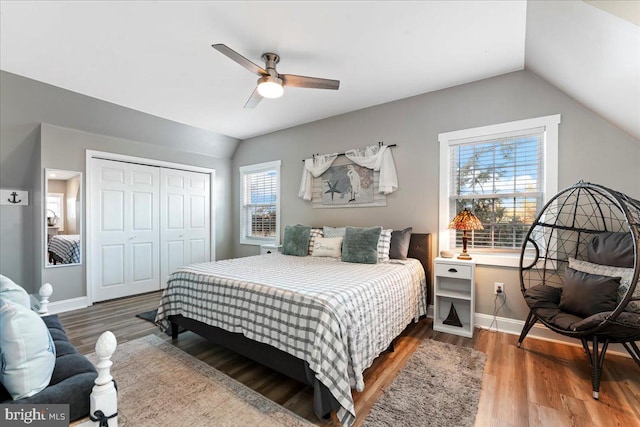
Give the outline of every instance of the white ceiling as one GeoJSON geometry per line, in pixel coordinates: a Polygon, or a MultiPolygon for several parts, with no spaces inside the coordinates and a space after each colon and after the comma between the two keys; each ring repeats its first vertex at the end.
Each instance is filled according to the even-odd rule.
{"type": "MultiPolygon", "coordinates": [[[[575,52],[557,42],[573,37],[556,28],[551,36],[545,34],[543,18],[579,10],[580,20],[586,7],[638,29],[632,24],[582,2],[572,2],[576,8],[556,7],[558,2],[536,2],[536,21],[527,16],[526,1],[330,2],[96,2],[30,2],[0,1],[0,69],[161,117],[242,139],[379,104],[522,69],[525,65],[525,28],[528,66],[553,83],[595,110],[589,96],[580,97],[584,69],[602,61],[595,55],[588,55],[582,63],[563,62],[564,75],[554,63],[557,54],[571,56],[575,52]],[[257,77],[210,47],[213,43],[223,43],[260,65],[262,52],[271,51],[281,56],[278,72],[341,80],[340,91],[286,88],[283,98],[263,101],[253,110],[242,108],[254,88],[257,77]]],[[[628,82],[640,76],[632,51],[630,65],[622,76],[616,75],[613,99],[600,113],[640,139],[640,120],[629,120],[629,114],[640,113],[640,88],[628,82]],[[623,104],[628,112],[616,120],[609,108],[622,98],[632,100],[623,104]]],[[[590,87],[595,77],[609,83],[608,67],[597,66],[587,82],[590,87]]],[[[603,37],[613,43],[621,36],[629,35],[624,32],[603,37]]],[[[604,89],[595,95],[609,99],[613,95],[604,89]]],[[[597,39],[599,30],[610,30],[609,25],[594,30],[597,39]]],[[[569,16],[561,16],[560,21],[573,19],[569,16]]]]}

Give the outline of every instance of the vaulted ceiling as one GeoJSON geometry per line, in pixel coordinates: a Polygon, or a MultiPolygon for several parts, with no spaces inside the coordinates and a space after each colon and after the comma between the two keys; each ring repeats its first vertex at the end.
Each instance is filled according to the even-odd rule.
{"type": "Polygon", "coordinates": [[[581,1],[526,2],[522,1],[336,2],[21,2],[4,1],[0,3],[0,69],[147,113],[242,139],[395,100],[523,69],[527,67],[640,140],[640,26],[581,1]],[[260,65],[262,52],[275,52],[281,56],[278,72],[338,79],[342,82],[339,91],[286,88],[283,98],[263,100],[254,110],[242,108],[255,86],[257,77],[210,47],[215,43],[223,43],[260,65]]]}

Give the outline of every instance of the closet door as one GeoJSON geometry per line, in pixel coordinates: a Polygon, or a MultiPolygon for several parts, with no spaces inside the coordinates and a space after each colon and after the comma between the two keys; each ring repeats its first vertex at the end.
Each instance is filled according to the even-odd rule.
{"type": "Polygon", "coordinates": [[[162,168],[160,172],[161,214],[161,287],[165,289],[168,276],[177,269],[185,265],[210,261],[210,235],[210,178],[209,174],[162,168]]]}
{"type": "Polygon", "coordinates": [[[159,194],[159,168],[128,163],[98,159],[92,159],[91,217],[92,221],[91,275],[94,301],[98,301],[153,291],[160,289],[159,194]]]}

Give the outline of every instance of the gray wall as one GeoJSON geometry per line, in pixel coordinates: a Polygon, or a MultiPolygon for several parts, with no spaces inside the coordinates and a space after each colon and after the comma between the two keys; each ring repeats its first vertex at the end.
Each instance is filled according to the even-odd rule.
{"type": "MultiPolygon", "coordinates": [[[[41,154],[42,162],[40,170],[43,174],[45,168],[79,171],[84,173],[82,194],[83,206],[82,225],[83,245],[83,254],[87,254],[86,206],[87,196],[86,169],[86,150],[108,151],[115,153],[201,167],[216,169],[216,180],[213,184],[216,198],[215,221],[215,241],[216,259],[230,258],[230,249],[231,232],[230,227],[232,211],[230,207],[231,193],[230,181],[231,177],[230,160],[215,158],[194,153],[188,153],[150,144],[105,136],[86,132],[42,124],[41,129],[41,154]]],[[[42,268],[42,281],[53,283],[55,292],[52,301],[68,299],[85,295],[86,256],[83,256],[83,263],[77,266],[42,268]]],[[[44,251],[40,245],[40,252],[44,251]]]]}
{"type": "Polygon", "coordinates": [[[0,77],[0,187],[30,190],[30,205],[26,207],[2,206],[0,210],[0,273],[7,275],[33,293],[46,278],[56,287],[52,301],[76,297],[84,295],[84,266],[43,270],[41,233],[42,229],[41,208],[44,167],[85,171],[85,149],[91,149],[201,166],[216,169],[216,258],[225,258],[231,255],[229,242],[231,220],[230,159],[238,144],[238,140],[208,131],[167,120],[2,71],[0,77]],[[56,126],[42,126],[48,130],[41,147],[40,123],[47,123],[56,126]]]}
{"type": "MultiPolygon", "coordinates": [[[[233,158],[234,219],[233,230],[234,256],[244,256],[258,253],[259,247],[239,244],[238,205],[238,166],[274,160],[282,160],[282,224],[385,226],[396,229],[413,226],[415,232],[433,232],[432,240],[435,256],[438,228],[439,155],[438,133],[560,113],[562,117],[559,133],[559,187],[563,188],[581,179],[605,185],[640,199],[640,142],[609,123],[529,71],[521,71],[389,103],[307,124],[247,140],[241,142],[233,158]],[[302,160],[314,153],[343,152],[347,149],[377,143],[398,144],[393,152],[398,172],[399,190],[388,197],[387,207],[373,208],[315,209],[297,197],[302,169],[302,160]]],[[[477,272],[476,313],[493,314],[493,281],[505,282],[507,301],[499,315],[524,320],[527,310],[520,294],[517,269],[479,266],[477,272]]]]}

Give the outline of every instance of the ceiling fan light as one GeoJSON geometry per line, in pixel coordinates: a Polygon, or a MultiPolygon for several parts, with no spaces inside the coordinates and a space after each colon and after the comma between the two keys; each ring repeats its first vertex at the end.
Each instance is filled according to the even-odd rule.
{"type": "Polygon", "coordinates": [[[282,96],[284,92],[283,83],[281,79],[277,77],[271,76],[266,76],[258,79],[258,83],[257,90],[260,95],[266,98],[278,98],[282,96]]]}

